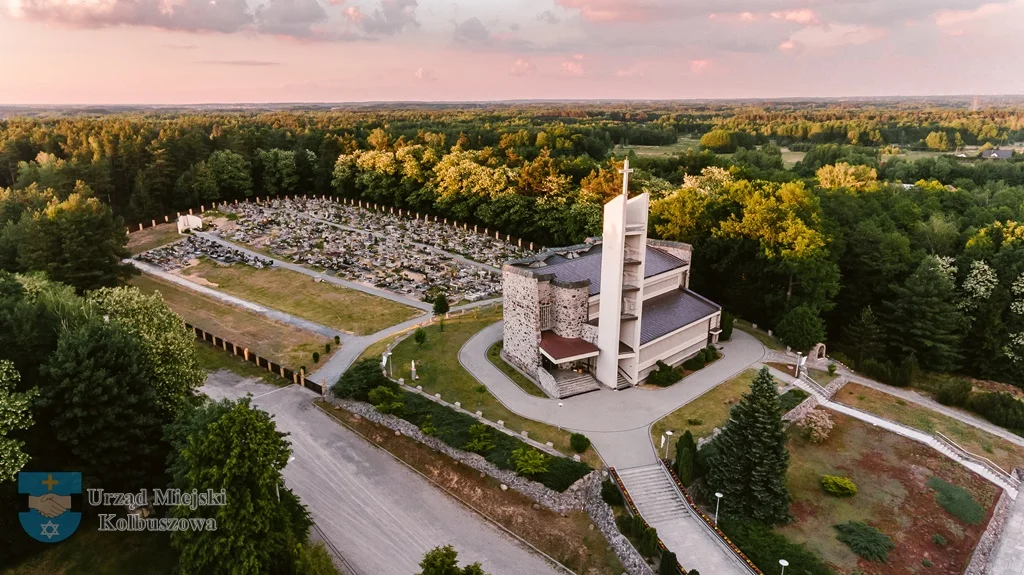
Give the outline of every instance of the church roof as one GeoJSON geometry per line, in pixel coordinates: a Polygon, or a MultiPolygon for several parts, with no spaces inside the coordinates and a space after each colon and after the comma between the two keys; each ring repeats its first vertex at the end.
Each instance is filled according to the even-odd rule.
{"type": "MultiPolygon", "coordinates": [[[[527,259],[510,262],[512,266],[532,272],[534,275],[552,279],[565,284],[589,285],[589,296],[600,294],[602,259],[602,244],[598,243],[588,246],[573,246],[576,250],[556,250],[527,259]]],[[[644,268],[646,278],[685,266],[690,263],[648,244],[644,268]]]]}
{"type": "Polygon", "coordinates": [[[640,326],[641,330],[640,345],[644,345],[690,324],[705,318],[721,310],[721,306],[687,289],[678,289],[649,299],[643,302],[640,326]]]}

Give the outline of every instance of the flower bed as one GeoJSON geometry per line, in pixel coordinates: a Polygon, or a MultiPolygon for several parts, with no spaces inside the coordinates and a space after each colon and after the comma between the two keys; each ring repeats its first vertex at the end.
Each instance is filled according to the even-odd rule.
{"type": "Polygon", "coordinates": [[[731,550],[747,565],[751,572],[760,575],[764,574],[730,539],[730,538],[715,525],[713,520],[706,515],[695,503],[679,479],[668,460],[662,460],[662,462],[668,470],[680,491],[683,495],[690,506],[713,532],[724,542],[728,545],[731,550]]]}

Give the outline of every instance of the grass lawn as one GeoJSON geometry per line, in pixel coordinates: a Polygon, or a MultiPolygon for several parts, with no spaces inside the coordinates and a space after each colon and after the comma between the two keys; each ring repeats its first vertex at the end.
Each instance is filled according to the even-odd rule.
{"type": "Polygon", "coordinates": [[[497,342],[488,349],[488,359],[499,369],[521,388],[526,393],[539,397],[549,397],[538,386],[500,357],[500,352],[503,346],[502,342],[497,342]]]}
{"type": "Polygon", "coordinates": [[[404,435],[397,436],[389,430],[317,399],[316,403],[341,424],[355,431],[370,441],[391,453],[479,511],[577,573],[591,575],[617,575],[626,571],[599,530],[590,530],[591,520],[585,512],[572,512],[564,516],[543,508],[533,509],[534,501],[522,494],[510,489],[504,492],[500,488],[500,482],[489,476],[482,477],[476,470],[461,464],[404,435]]]}
{"type": "Polygon", "coordinates": [[[674,444],[688,428],[696,440],[710,435],[715,427],[721,427],[728,418],[729,411],[743,393],[747,392],[757,372],[751,369],[745,371],[715,387],[691,402],[654,423],[651,429],[651,437],[655,446],[660,446],[660,437],[665,430],[672,430],[674,434],[669,447],[669,454],[674,453],[674,444]],[[693,420],[694,424],[687,421],[693,420]],[[700,420],[699,425],[695,420],[700,420]]]}
{"type": "Polygon", "coordinates": [[[785,350],[786,346],[779,340],[773,336],[769,336],[766,331],[759,328],[755,329],[750,322],[744,320],[736,319],[733,326],[753,336],[757,339],[766,347],[773,350],[785,350]]]}
{"type": "Polygon", "coordinates": [[[830,375],[827,371],[810,368],[808,371],[811,378],[824,388],[826,386],[838,377],[838,374],[830,375]]]}
{"type": "MultiPolygon", "coordinates": [[[[148,275],[140,275],[131,279],[129,283],[148,293],[159,291],[171,309],[188,322],[240,346],[247,347],[250,351],[293,369],[306,365],[312,370],[312,351],[318,351],[321,355],[321,362],[326,361],[324,344],[330,341],[325,337],[290,325],[277,322],[255,313],[230,305],[196,292],[148,275]]],[[[333,353],[338,347],[331,341],[333,353]]],[[[228,352],[221,352],[229,359],[228,352]]]]}
{"type": "MultiPolygon", "coordinates": [[[[394,348],[392,359],[395,378],[403,378],[412,385],[410,363],[415,360],[419,379],[414,383],[430,394],[440,393],[443,400],[450,402],[460,401],[463,409],[471,412],[482,411],[484,417],[492,421],[502,420],[507,428],[517,431],[526,430],[530,438],[540,442],[552,442],[555,448],[566,454],[573,454],[569,444],[570,433],[552,426],[519,416],[508,410],[482,385],[465,370],[458,361],[458,353],[467,340],[481,330],[501,318],[501,307],[493,311],[480,309],[476,318],[472,313],[446,321],[444,331],[436,324],[423,328],[428,337],[422,346],[418,346],[411,336],[394,348]]],[[[603,465],[594,448],[590,447],[581,457],[586,462],[595,467],[603,465]]]]}
{"type": "Polygon", "coordinates": [[[1018,466],[1024,466],[1024,448],[1010,442],[952,418],[871,388],[850,382],[840,390],[835,399],[840,402],[929,433],[940,432],[970,452],[989,459],[1007,471],[1018,466]]]}
{"type": "Polygon", "coordinates": [[[197,340],[195,343],[197,358],[201,367],[208,372],[215,372],[221,370],[227,370],[245,378],[257,378],[266,383],[279,386],[285,385],[289,383],[278,376],[274,375],[250,362],[214,347],[208,343],[197,340]]]}
{"type": "Polygon", "coordinates": [[[784,167],[791,168],[805,157],[806,152],[798,151],[792,151],[787,148],[781,148],[781,151],[784,167]]]}
{"type": "Polygon", "coordinates": [[[796,520],[777,529],[796,542],[804,544],[845,575],[863,574],[892,575],[914,573],[958,574],[963,572],[986,525],[999,493],[998,488],[929,447],[832,411],[836,426],[823,444],[812,444],[796,432],[791,433],[788,443],[791,460],[787,481],[793,500],[790,511],[796,520]],[[868,523],[890,537],[895,545],[885,563],[874,563],[858,557],[847,546],[836,539],[835,525],[850,520],[868,523]],[[926,485],[932,476],[967,490],[986,511],[986,520],[976,525],[967,524],[944,510],[935,500],[935,492],[926,485]],[[821,475],[847,476],[857,484],[858,494],[847,498],[834,497],[824,492],[820,485],[821,475]],[[949,543],[942,547],[931,541],[933,534],[939,534],[949,543]],[[925,559],[935,564],[929,568],[922,566],[925,559]]]}
{"type": "Polygon", "coordinates": [[[282,268],[257,269],[246,265],[221,265],[204,258],[199,264],[182,270],[185,275],[197,277],[216,285],[217,290],[343,331],[367,335],[414,317],[420,313],[415,308],[326,282],[315,282],[309,276],[282,268]]]}
{"type": "Polygon", "coordinates": [[[162,246],[185,237],[178,233],[176,223],[167,223],[147,228],[141,231],[135,231],[129,234],[129,240],[127,246],[132,255],[136,255],[143,252],[162,246]]]}
{"type": "Polygon", "coordinates": [[[626,153],[633,150],[638,156],[671,156],[692,149],[699,150],[699,139],[680,137],[678,141],[674,144],[659,146],[633,145],[617,146],[613,153],[626,153]]]}
{"type": "Polygon", "coordinates": [[[143,573],[157,575],[173,573],[179,553],[171,547],[169,533],[163,532],[98,532],[99,520],[83,518],[83,522],[73,536],[63,542],[49,546],[42,552],[23,561],[17,566],[0,571],[2,575],[86,574],[95,575],[133,575],[143,573]]]}

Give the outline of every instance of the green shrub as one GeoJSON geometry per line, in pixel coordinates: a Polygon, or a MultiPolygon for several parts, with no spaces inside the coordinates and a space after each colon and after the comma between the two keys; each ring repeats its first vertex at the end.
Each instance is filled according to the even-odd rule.
{"type": "Polygon", "coordinates": [[[841,497],[850,497],[857,494],[857,488],[854,482],[850,478],[839,476],[823,475],[820,480],[823,488],[829,494],[841,497]]]}
{"type": "Polygon", "coordinates": [[[931,538],[934,544],[941,547],[947,545],[947,541],[945,537],[938,533],[934,533],[931,538]]]}
{"type": "Polygon", "coordinates": [[[397,394],[390,388],[384,386],[380,386],[370,391],[369,396],[369,402],[374,405],[379,412],[387,414],[392,414],[400,417],[403,410],[404,406],[397,394]]]}
{"type": "Polygon", "coordinates": [[[780,404],[783,413],[788,412],[804,401],[808,397],[807,393],[800,389],[795,388],[786,392],[780,396],[780,404]]]}
{"type": "Polygon", "coordinates": [[[382,386],[392,390],[398,390],[397,385],[382,374],[379,361],[375,359],[364,359],[351,366],[339,379],[331,389],[332,394],[340,398],[361,401],[368,401],[370,391],[382,386]]]}
{"type": "Polygon", "coordinates": [[[641,539],[641,553],[647,557],[655,557],[658,553],[660,549],[658,542],[659,538],[656,529],[652,527],[645,528],[645,530],[641,539]]]}
{"type": "Polygon", "coordinates": [[[700,370],[704,367],[706,363],[704,354],[703,350],[692,358],[684,361],[682,365],[684,369],[692,371],[700,370]]]}
{"type": "Polygon", "coordinates": [[[657,369],[648,374],[647,379],[647,383],[661,387],[667,387],[679,381],[682,378],[683,372],[677,368],[673,368],[661,361],[656,362],[657,369]]]}
{"type": "Polygon", "coordinates": [[[704,423],[703,419],[699,418],[689,418],[686,420],[688,425],[697,426],[703,425],[704,423]]]}
{"type": "Polygon", "coordinates": [[[719,527],[746,556],[765,573],[775,573],[778,569],[778,558],[786,558],[791,565],[786,571],[805,575],[836,575],[834,571],[816,554],[800,544],[792,542],[785,536],[762,524],[736,520],[724,515],[719,522],[719,527]]]}
{"type": "Polygon", "coordinates": [[[329,343],[325,343],[325,353],[329,354],[331,350],[331,344],[329,343]]]}
{"type": "Polygon", "coordinates": [[[859,369],[869,377],[890,385],[901,387],[911,386],[916,379],[919,372],[917,361],[913,355],[909,355],[897,366],[890,361],[880,362],[870,358],[865,360],[859,365],[859,369]]]}
{"type": "Polygon", "coordinates": [[[527,477],[535,476],[548,471],[547,464],[548,457],[539,451],[530,447],[524,446],[517,449],[512,452],[512,458],[517,474],[527,477]]]}
{"type": "Polygon", "coordinates": [[[432,416],[429,415],[424,418],[419,427],[421,431],[424,435],[431,436],[435,436],[438,430],[433,424],[432,420],[432,416]]]}
{"type": "Polygon", "coordinates": [[[570,436],[570,445],[575,452],[581,454],[587,450],[591,444],[590,440],[584,434],[572,433],[570,436]]]}
{"type": "Polygon", "coordinates": [[[339,335],[335,335],[334,338],[334,343],[340,345],[341,341],[341,339],[339,335]]]}
{"type": "Polygon", "coordinates": [[[935,501],[950,514],[964,522],[973,525],[979,524],[985,519],[987,512],[966,490],[933,476],[927,480],[927,486],[935,491],[935,501]]]}
{"type": "Polygon", "coordinates": [[[560,492],[564,491],[578,480],[593,470],[590,466],[582,462],[577,462],[569,458],[561,457],[547,457],[547,470],[533,479],[554,490],[560,492]]]}
{"type": "Polygon", "coordinates": [[[673,552],[665,550],[667,551],[662,552],[658,571],[658,575],[680,575],[677,556],[673,552]]]}
{"type": "Polygon", "coordinates": [[[939,403],[950,406],[961,406],[966,403],[970,395],[972,388],[971,383],[965,380],[957,379],[951,379],[941,383],[936,392],[936,398],[939,403]]]}
{"type": "Polygon", "coordinates": [[[414,333],[413,337],[414,341],[418,346],[422,346],[425,342],[427,338],[426,332],[421,328],[417,328],[414,333]]]}
{"type": "Polygon", "coordinates": [[[485,454],[496,446],[492,438],[491,430],[489,426],[483,423],[479,423],[470,427],[469,431],[470,435],[470,440],[465,444],[464,449],[470,451],[480,454],[485,454]]]}
{"type": "Polygon", "coordinates": [[[933,562],[926,558],[922,560],[922,566],[929,568],[933,566],[933,562]]]}
{"type": "Polygon", "coordinates": [[[486,386],[482,385],[478,385],[473,389],[478,393],[485,393],[488,391],[487,390],[486,386]]]}
{"type": "Polygon", "coordinates": [[[872,526],[856,521],[850,521],[846,523],[833,526],[838,532],[837,539],[848,546],[856,555],[868,560],[878,562],[885,562],[889,553],[895,546],[889,537],[872,526]]]}
{"type": "Polygon", "coordinates": [[[1005,392],[976,392],[971,393],[966,403],[967,408],[979,414],[997,425],[1019,432],[1024,432],[1024,402],[1005,392]]]}
{"type": "Polygon", "coordinates": [[[624,501],[623,497],[617,486],[616,486],[611,479],[606,479],[602,482],[601,491],[601,496],[605,503],[612,506],[619,506],[623,505],[624,501]]]}
{"type": "Polygon", "coordinates": [[[722,330],[719,336],[719,341],[721,342],[730,341],[733,330],[735,318],[730,312],[722,312],[720,328],[722,330]]]}
{"type": "Polygon", "coordinates": [[[646,524],[638,513],[637,515],[632,516],[630,531],[630,535],[635,539],[639,541],[642,537],[646,529],[646,524]]]}
{"type": "Polygon", "coordinates": [[[834,376],[837,372],[837,368],[836,364],[832,363],[830,363],[827,369],[830,376],[834,376]]]}
{"type": "Polygon", "coordinates": [[[320,355],[319,352],[315,351],[313,352],[312,353],[312,359],[314,364],[318,363],[320,359],[320,355]]]}
{"type": "Polygon", "coordinates": [[[786,345],[790,346],[795,350],[807,352],[816,344],[824,340],[825,336],[825,325],[816,309],[807,305],[799,305],[786,313],[778,324],[776,330],[779,337],[786,345]]]}

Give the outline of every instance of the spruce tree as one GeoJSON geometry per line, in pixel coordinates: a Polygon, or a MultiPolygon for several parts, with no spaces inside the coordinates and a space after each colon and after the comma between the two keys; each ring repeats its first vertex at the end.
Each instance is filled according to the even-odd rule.
{"type": "Polygon", "coordinates": [[[902,355],[914,354],[924,369],[936,371],[949,371],[957,367],[960,358],[958,353],[961,336],[961,315],[956,306],[956,295],[954,283],[942,270],[939,261],[933,257],[926,257],[915,271],[902,285],[889,285],[893,298],[884,302],[887,313],[891,347],[902,355]]]}
{"type": "Polygon", "coordinates": [[[684,486],[688,487],[694,479],[695,464],[696,456],[696,446],[692,434],[688,428],[682,437],[676,444],[676,472],[680,480],[684,486]]]}
{"type": "Polygon", "coordinates": [[[846,329],[843,337],[846,348],[858,367],[866,359],[881,360],[884,352],[884,331],[870,305],[866,306],[857,317],[846,329]]]}
{"type": "Polygon", "coordinates": [[[708,482],[713,490],[724,494],[722,501],[722,513],[772,525],[788,519],[789,493],[786,484],[786,474],[789,463],[789,455],[785,444],[786,438],[783,428],[781,408],[775,382],[767,368],[761,368],[754,380],[750,389],[731,410],[730,419],[715,442],[715,451],[711,457],[708,482]]]}

